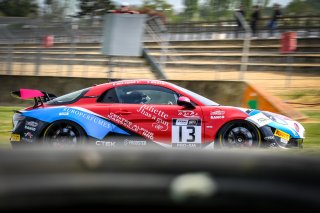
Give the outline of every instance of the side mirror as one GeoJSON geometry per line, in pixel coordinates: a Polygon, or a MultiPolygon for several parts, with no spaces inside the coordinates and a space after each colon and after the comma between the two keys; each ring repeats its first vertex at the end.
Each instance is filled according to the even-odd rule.
{"type": "Polygon", "coordinates": [[[177,104],[180,106],[182,106],[188,109],[194,109],[195,107],[195,106],[190,100],[190,99],[184,96],[182,96],[178,98],[177,104]]]}

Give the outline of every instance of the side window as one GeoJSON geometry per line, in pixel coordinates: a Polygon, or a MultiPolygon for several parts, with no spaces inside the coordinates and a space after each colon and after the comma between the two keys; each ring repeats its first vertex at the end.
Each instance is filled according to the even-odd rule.
{"type": "Polygon", "coordinates": [[[108,90],[101,95],[98,99],[97,102],[106,103],[119,103],[119,100],[117,96],[115,88],[111,88],[113,89],[108,90]]]}
{"type": "Polygon", "coordinates": [[[175,105],[177,104],[178,94],[171,90],[160,86],[148,85],[132,85],[128,86],[121,86],[116,88],[116,92],[119,98],[119,102],[121,103],[132,104],[156,104],[171,105],[175,105]]]}

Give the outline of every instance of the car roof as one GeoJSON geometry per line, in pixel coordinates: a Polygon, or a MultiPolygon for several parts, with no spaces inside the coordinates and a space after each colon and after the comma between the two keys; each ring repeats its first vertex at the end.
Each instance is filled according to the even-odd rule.
{"type": "Polygon", "coordinates": [[[96,85],[90,89],[86,95],[96,95],[100,94],[104,91],[110,88],[120,86],[128,85],[143,84],[157,85],[160,86],[170,87],[171,84],[167,82],[159,80],[141,79],[134,79],[132,80],[124,80],[114,81],[106,83],[96,85]]]}

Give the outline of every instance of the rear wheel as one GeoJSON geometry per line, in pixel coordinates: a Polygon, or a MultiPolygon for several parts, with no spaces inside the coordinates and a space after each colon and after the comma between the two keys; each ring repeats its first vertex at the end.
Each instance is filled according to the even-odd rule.
{"type": "Polygon", "coordinates": [[[240,120],[238,121],[233,121],[223,126],[219,131],[217,135],[215,143],[215,147],[220,148],[220,147],[235,148],[257,147],[261,146],[261,135],[258,129],[254,125],[250,123],[245,121],[240,120]]]}
{"type": "Polygon", "coordinates": [[[83,129],[77,124],[73,122],[64,120],[65,121],[58,121],[51,124],[49,126],[45,131],[43,135],[43,138],[44,144],[54,147],[58,148],[71,147],[75,147],[73,146],[84,144],[86,135],[83,129]]]}

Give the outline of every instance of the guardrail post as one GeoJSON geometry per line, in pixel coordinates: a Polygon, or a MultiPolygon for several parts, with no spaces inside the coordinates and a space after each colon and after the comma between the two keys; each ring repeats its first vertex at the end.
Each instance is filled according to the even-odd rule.
{"type": "Polygon", "coordinates": [[[248,63],[249,57],[248,59],[250,48],[251,33],[252,31],[246,20],[244,18],[242,14],[238,12],[235,13],[235,14],[238,19],[241,23],[245,30],[245,36],[243,46],[242,56],[241,61],[241,65],[240,69],[239,78],[240,80],[244,80],[245,78],[245,72],[247,71],[248,63]]]}
{"type": "Polygon", "coordinates": [[[42,41],[40,37],[39,41],[40,39],[40,45],[37,49],[36,62],[35,70],[34,72],[36,76],[38,76],[40,72],[40,68],[42,59],[42,41]]]}
{"type": "Polygon", "coordinates": [[[12,73],[12,62],[13,52],[13,48],[11,42],[8,42],[7,47],[7,52],[8,50],[7,57],[7,62],[6,73],[9,75],[13,74],[12,73]]]}
{"type": "Polygon", "coordinates": [[[4,35],[10,40],[8,41],[7,42],[7,57],[6,70],[6,74],[11,75],[12,73],[12,66],[13,50],[14,48],[13,47],[14,43],[13,45],[12,37],[13,37],[11,33],[7,28],[7,27],[2,28],[4,29],[4,35]]]}
{"type": "Polygon", "coordinates": [[[108,58],[108,64],[109,64],[107,73],[107,77],[108,79],[112,79],[113,68],[114,66],[113,56],[109,55],[111,56],[106,57],[108,58]]]}
{"type": "Polygon", "coordinates": [[[291,82],[292,68],[290,65],[293,63],[293,59],[291,55],[288,54],[286,57],[286,64],[287,62],[286,71],[286,76],[285,87],[289,87],[291,86],[291,82]]]}

